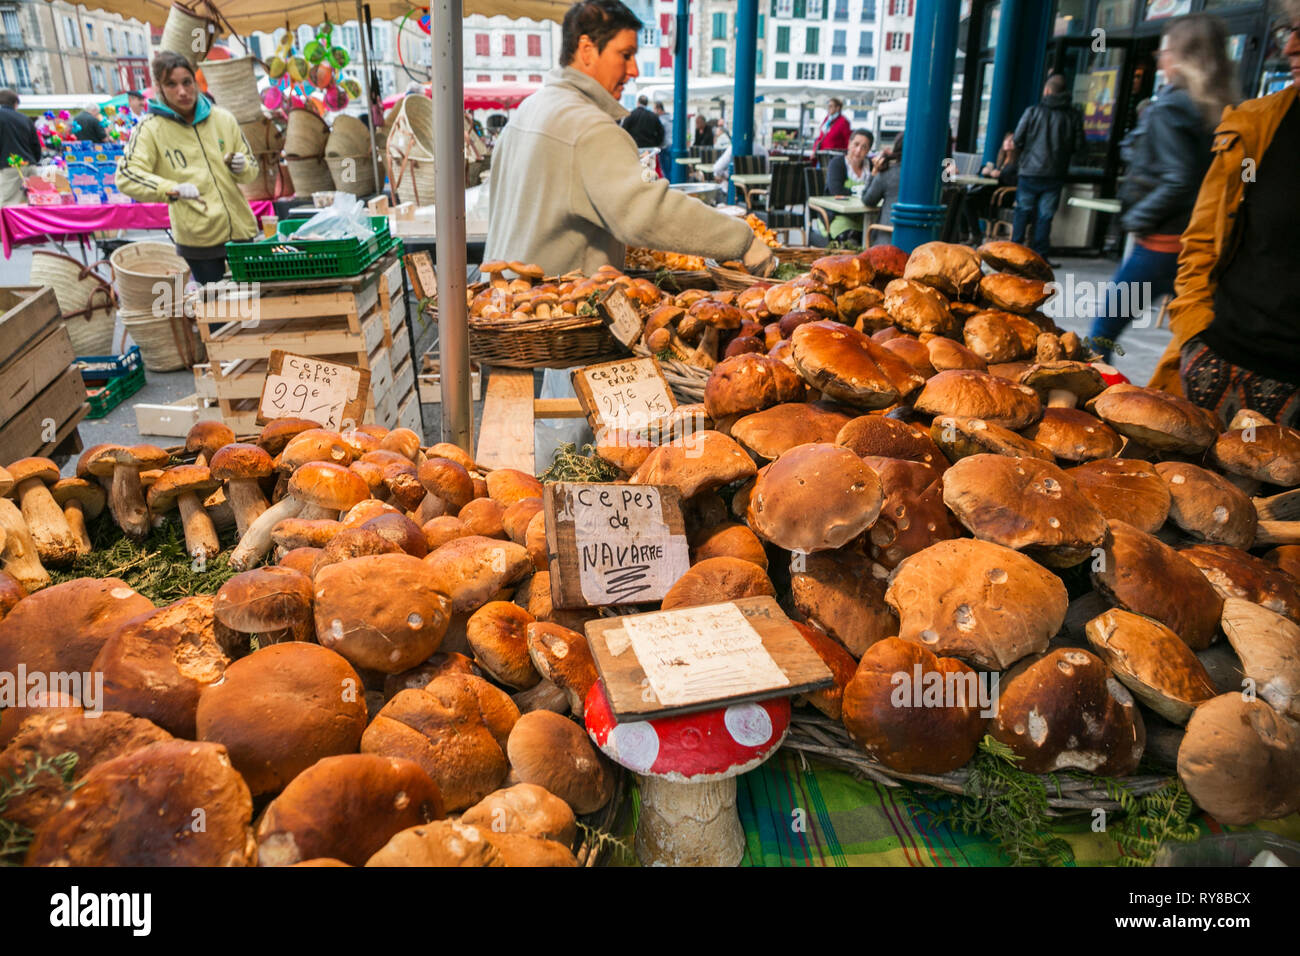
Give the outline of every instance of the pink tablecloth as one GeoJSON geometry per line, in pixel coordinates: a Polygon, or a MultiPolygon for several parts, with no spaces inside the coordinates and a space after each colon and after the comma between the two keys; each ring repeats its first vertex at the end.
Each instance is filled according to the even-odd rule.
{"type": "MultiPolygon", "coordinates": [[[[10,258],[13,246],[46,242],[53,236],[88,234],[102,230],[137,229],[166,229],[169,225],[168,204],[129,203],[124,204],[39,206],[17,205],[0,208],[0,243],[5,258],[10,258]]],[[[250,200],[250,206],[259,223],[263,216],[274,214],[271,200],[250,200]]]]}

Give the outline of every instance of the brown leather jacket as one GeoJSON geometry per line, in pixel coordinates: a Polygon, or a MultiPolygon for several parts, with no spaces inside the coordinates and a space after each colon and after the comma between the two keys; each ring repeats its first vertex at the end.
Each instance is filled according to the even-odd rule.
{"type": "Polygon", "coordinates": [[[1230,261],[1237,244],[1236,215],[1247,184],[1247,173],[1259,162],[1300,90],[1294,83],[1282,91],[1226,108],[1214,135],[1211,166],[1202,183],[1188,227],[1183,234],[1175,286],[1176,296],[1168,307],[1173,337],[1148,384],[1177,395],[1183,394],[1179,373],[1180,351],[1188,341],[1209,326],[1214,317],[1213,299],[1219,275],[1230,261]]]}

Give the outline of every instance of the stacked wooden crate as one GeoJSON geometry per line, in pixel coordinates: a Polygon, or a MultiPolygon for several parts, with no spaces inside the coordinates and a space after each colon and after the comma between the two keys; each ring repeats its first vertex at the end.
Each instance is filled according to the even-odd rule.
{"type": "Polygon", "coordinates": [[[256,415],[271,352],[275,349],[370,370],[370,386],[364,422],[421,431],[420,407],[407,323],[401,258],[390,255],[354,278],[252,284],[224,283],[209,287],[196,308],[196,318],[208,354],[208,362],[195,367],[196,395],[215,394],[224,421],[239,435],[257,430],[256,415]]]}
{"type": "Polygon", "coordinates": [[[47,287],[0,287],[0,464],[33,455],[52,457],[82,450],[76,427],[89,410],[82,375],[73,362],[75,355],[53,288],[47,287]]]}

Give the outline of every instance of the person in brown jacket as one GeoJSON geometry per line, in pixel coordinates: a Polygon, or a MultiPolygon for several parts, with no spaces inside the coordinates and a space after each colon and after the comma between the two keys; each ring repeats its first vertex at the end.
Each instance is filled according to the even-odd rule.
{"type": "Polygon", "coordinates": [[[1173,337],[1149,385],[1184,396],[1216,412],[1226,425],[1236,411],[1246,407],[1292,428],[1300,421],[1300,231],[1300,181],[1295,172],[1300,140],[1300,0],[1287,0],[1288,25],[1279,30],[1279,41],[1292,69],[1293,83],[1282,91],[1226,109],[1213,137],[1213,161],[1202,184],[1182,244],[1175,289],[1169,312],[1173,337]]]}

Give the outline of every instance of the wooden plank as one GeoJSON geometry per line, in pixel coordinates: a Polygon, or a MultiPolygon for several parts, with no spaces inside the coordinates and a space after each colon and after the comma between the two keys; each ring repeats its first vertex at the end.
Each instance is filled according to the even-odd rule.
{"type": "Polygon", "coordinates": [[[643,485],[558,482],[546,485],[543,495],[553,606],[566,609],[659,602],[690,565],[680,494],[676,488],[643,485]]]}
{"type": "Polygon", "coordinates": [[[44,336],[48,327],[58,322],[61,312],[52,287],[0,287],[0,308],[3,312],[0,316],[0,368],[7,368],[13,358],[19,357],[44,336]]]}
{"type": "Polygon", "coordinates": [[[577,399],[595,433],[606,427],[622,429],[643,427],[672,413],[676,406],[676,400],[657,360],[650,356],[606,362],[574,369],[570,375],[577,399]]]}
{"type": "Polygon", "coordinates": [[[43,457],[59,460],[56,456],[75,454],[81,451],[83,446],[77,431],[77,426],[88,414],[90,407],[88,403],[82,403],[58,429],[54,440],[40,447],[33,455],[43,457]]]}
{"type": "Polygon", "coordinates": [[[616,719],[639,720],[711,710],[762,699],[799,694],[831,685],[834,679],[827,667],[782,611],[773,596],[761,596],[701,607],[593,620],[584,625],[590,647],[616,719]],[[674,649],[668,666],[691,670],[693,644],[688,637],[692,618],[714,618],[706,623],[712,629],[703,638],[731,639],[714,647],[716,661],[738,642],[738,634],[723,626],[738,612],[757,635],[763,649],[784,678],[784,684],[763,676],[762,662],[753,658],[736,658],[740,663],[722,676],[729,690],[689,704],[662,704],[633,646],[626,622],[648,619],[644,627],[667,622],[668,646],[674,649]],[[671,631],[679,630],[682,636],[674,648],[671,631]]]}
{"type": "Polygon", "coordinates": [[[72,364],[75,357],[74,350],[67,330],[58,323],[41,330],[44,334],[29,348],[14,357],[0,373],[0,423],[6,422],[24,408],[47,386],[61,375],[72,364]]]}
{"type": "Polygon", "coordinates": [[[408,359],[398,365],[393,374],[391,390],[393,395],[403,398],[409,393],[415,390],[416,383],[415,379],[414,364],[408,359]]]}
{"type": "Polygon", "coordinates": [[[416,391],[412,390],[400,404],[397,416],[397,427],[409,428],[417,434],[423,435],[423,424],[420,398],[416,391]]]}
{"type": "Polygon", "coordinates": [[[529,369],[493,367],[489,374],[478,449],[474,460],[486,468],[514,468],[534,475],[534,449],[533,372],[529,369]]]}
{"type": "Polygon", "coordinates": [[[376,310],[363,324],[360,336],[345,329],[322,329],[311,319],[297,319],[281,324],[271,325],[264,323],[256,330],[224,329],[209,340],[207,346],[210,360],[223,361],[247,358],[266,358],[275,349],[310,356],[347,353],[370,352],[383,340],[382,316],[376,310]]]}
{"type": "Polygon", "coordinates": [[[575,398],[555,398],[551,399],[535,399],[534,404],[534,417],[545,419],[575,419],[584,417],[584,411],[579,401],[575,398]]]}
{"type": "Polygon", "coordinates": [[[35,396],[31,402],[0,427],[0,446],[6,462],[37,454],[38,449],[55,445],[46,436],[68,420],[86,400],[86,390],[79,370],[74,366],[68,366],[62,374],[35,396]]]}

